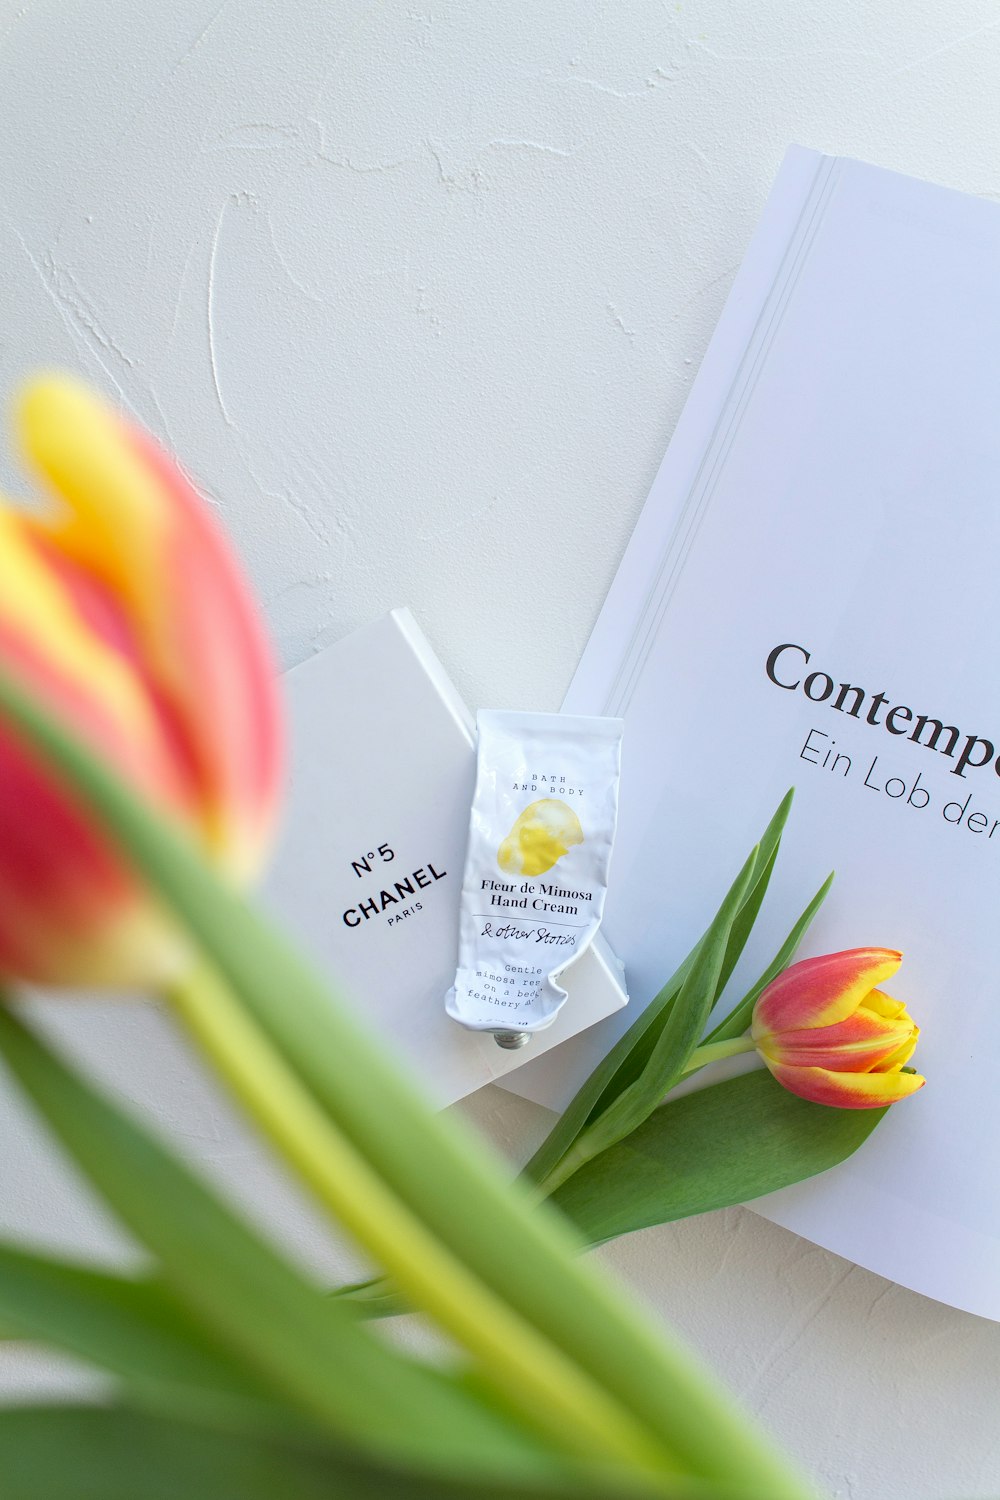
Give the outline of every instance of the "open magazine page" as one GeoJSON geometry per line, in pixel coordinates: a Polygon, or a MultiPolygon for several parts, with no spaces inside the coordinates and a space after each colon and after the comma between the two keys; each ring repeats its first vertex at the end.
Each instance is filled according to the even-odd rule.
{"type": "MultiPolygon", "coordinates": [[[[798,794],[770,895],[737,981],[755,977],[831,867],[838,878],[801,955],[863,945],[902,948],[905,962],[890,988],[924,1028],[915,1062],[930,1082],[917,1097],[892,1110],[864,1148],[838,1170],[753,1204],[769,1217],[887,1277],[966,1309],[1000,1319],[1000,1191],[992,1165],[1000,1139],[991,1081],[1000,1056],[1000,968],[995,939],[1000,888],[1000,691],[997,686],[997,559],[1000,554],[1000,207],[849,161],[791,152],[565,707],[625,717],[621,814],[604,930],[627,967],[633,1009],[647,1002],[690,946],[785,789],[795,783],[798,794]]],[[[625,1015],[521,1071],[519,1092],[559,1104],[632,1017],[625,1015]]]]}

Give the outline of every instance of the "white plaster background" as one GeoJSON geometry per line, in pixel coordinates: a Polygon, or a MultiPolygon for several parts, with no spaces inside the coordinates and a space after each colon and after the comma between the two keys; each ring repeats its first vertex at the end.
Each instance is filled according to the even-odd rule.
{"type": "MultiPolygon", "coordinates": [[[[646,492],[786,144],[792,139],[1000,198],[1000,10],[996,0],[788,0],[595,3],[591,0],[383,0],[285,0],[280,4],[209,0],[3,0],[0,4],[0,388],[41,364],[77,368],[117,397],[180,455],[225,518],[255,579],[286,665],[395,604],[411,605],[472,705],[557,707],[646,492]]],[[[692,1339],[731,1386],[834,1495],[855,1500],[996,1495],[1000,1490],[1000,1329],[896,1288],[739,1209],[634,1237],[602,1254],[650,1305],[692,1339]]],[[[345,1266],[201,1080],[153,1010],[83,1003],[42,1009],[50,1024],[333,1275],[345,1266]]],[[[112,1230],[63,1173],[18,1104],[1,1097],[3,1232],[124,1254],[112,1230]]],[[[490,1089],[464,1111],[518,1155],[543,1128],[543,1111],[490,1089]]],[[[57,1382],[50,1362],[7,1353],[3,1388],[24,1395],[57,1382]]],[[[5,456],[1,478],[21,489],[24,480],[5,456]]]]}

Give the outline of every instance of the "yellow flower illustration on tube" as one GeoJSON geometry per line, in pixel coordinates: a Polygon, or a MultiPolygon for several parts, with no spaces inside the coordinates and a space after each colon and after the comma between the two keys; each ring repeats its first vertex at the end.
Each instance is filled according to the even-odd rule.
{"type": "Polygon", "coordinates": [[[545,873],[574,846],[583,842],[584,836],[578,816],[567,803],[557,798],[543,798],[530,803],[519,815],[509,833],[500,844],[497,858],[499,866],[505,873],[532,877],[545,873]]]}

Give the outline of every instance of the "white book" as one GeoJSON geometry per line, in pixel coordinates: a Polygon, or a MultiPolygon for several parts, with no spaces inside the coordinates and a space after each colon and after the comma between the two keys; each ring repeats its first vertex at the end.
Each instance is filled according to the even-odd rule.
{"type": "MultiPolygon", "coordinates": [[[[838,878],[800,956],[869,944],[903,949],[904,964],[889,986],[923,1028],[914,1062],[928,1087],[893,1108],[858,1154],[833,1171],[752,1204],[771,1219],[903,1285],[982,1315],[1000,1319],[1000,1114],[993,1099],[1000,1061],[1000,649],[1000,206],[861,164],[797,148],[789,152],[565,704],[569,712],[623,715],[626,722],[619,828],[604,930],[626,967],[634,1008],[645,1004],[696,939],[784,790],[795,783],[797,798],[758,929],[736,979],[751,982],[831,867],[838,878]]],[[[525,1067],[511,1087],[560,1107],[630,1017],[525,1067]]]]}
{"type": "Polygon", "coordinates": [[[555,1023],[520,1051],[505,1051],[487,1034],[469,1032],[444,1015],[444,999],[455,975],[461,886],[476,762],[474,721],[408,610],[395,610],[302,663],[285,675],[291,761],[287,812],[265,890],[266,902],[334,980],[336,986],[439,1104],[448,1104],[561,1042],[626,1004],[620,966],[600,941],[564,973],[568,998],[555,1023]]]}

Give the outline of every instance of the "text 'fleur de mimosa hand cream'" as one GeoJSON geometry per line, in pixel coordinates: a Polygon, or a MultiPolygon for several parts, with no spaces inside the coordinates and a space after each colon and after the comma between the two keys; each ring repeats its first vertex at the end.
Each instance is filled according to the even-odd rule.
{"type": "Polygon", "coordinates": [[[457,974],[445,1001],[448,1015],[469,1029],[493,1032],[501,1046],[519,1046],[553,1021],[567,996],[555,979],[592,942],[603,913],[616,820],[622,724],[620,719],[552,714],[481,711],[478,715],[478,759],[462,893],[457,974]]]}

